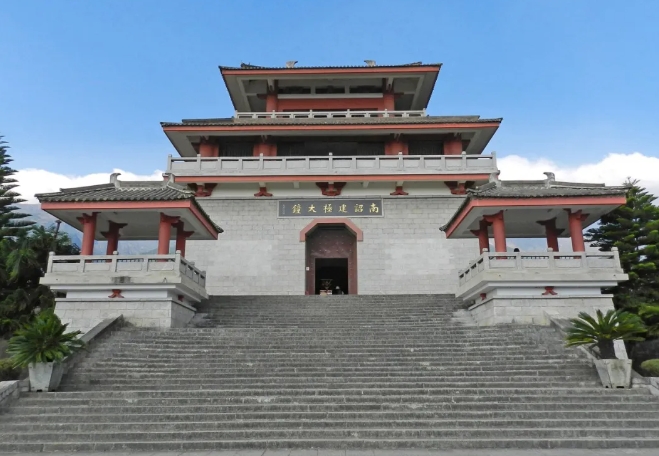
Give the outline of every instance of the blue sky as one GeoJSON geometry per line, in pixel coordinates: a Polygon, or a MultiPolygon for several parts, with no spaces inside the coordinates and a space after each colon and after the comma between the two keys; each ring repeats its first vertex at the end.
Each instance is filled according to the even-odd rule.
{"type": "MultiPolygon", "coordinates": [[[[16,169],[36,168],[59,174],[80,175],[111,172],[114,167],[145,175],[164,168],[167,154],[174,153],[158,123],[193,117],[231,116],[233,110],[216,66],[241,64],[280,65],[287,60],[298,60],[300,65],[360,64],[367,58],[386,65],[418,61],[444,63],[428,111],[438,115],[479,114],[484,117],[504,117],[502,126],[486,151],[496,150],[500,156],[515,155],[535,162],[548,160],[569,171],[601,162],[609,154],[641,153],[645,158],[659,157],[659,48],[659,2],[631,0],[625,2],[578,0],[467,0],[225,1],[161,0],[117,1],[97,0],[25,1],[3,2],[0,35],[0,131],[10,143],[16,169]]],[[[644,161],[635,167],[644,168],[659,161],[644,161]]]]}

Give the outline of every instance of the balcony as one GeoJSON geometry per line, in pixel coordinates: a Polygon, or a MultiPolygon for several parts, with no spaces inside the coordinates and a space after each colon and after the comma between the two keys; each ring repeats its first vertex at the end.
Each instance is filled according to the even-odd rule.
{"type": "Polygon", "coordinates": [[[598,310],[606,311],[614,307],[610,295],[602,293],[602,289],[613,287],[628,278],[621,267],[617,249],[610,252],[526,252],[504,253],[485,252],[458,274],[459,283],[456,295],[467,303],[474,319],[479,325],[506,324],[515,323],[548,325],[551,318],[574,318],[581,312],[592,314],[598,310]]]}
{"type": "Polygon", "coordinates": [[[476,155],[463,155],[411,156],[407,155],[387,156],[352,156],[278,157],[200,157],[168,157],[167,172],[179,176],[281,176],[315,175],[324,176],[332,175],[343,176],[376,175],[420,175],[489,174],[497,170],[496,158],[494,154],[490,156],[476,155]]]}
{"type": "Polygon", "coordinates": [[[234,119],[320,119],[343,118],[374,118],[378,117],[391,118],[427,117],[426,109],[423,110],[393,111],[357,111],[351,110],[329,111],[305,111],[283,112],[272,111],[270,112],[235,112],[234,119]]]}
{"type": "Polygon", "coordinates": [[[485,252],[481,255],[466,269],[459,273],[459,285],[461,289],[486,279],[493,275],[502,280],[510,280],[515,278],[527,280],[541,279],[545,281],[558,278],[562,280],[584,276],[596,280],[603,275],[619,274],[624,275],[619,259],[617,250],[610,252],[523,252],[507,253],[485,252]]]}
{"type": "Polygon", "coordinates": [[[100,286],[111,285],[115,287],[121,286],[159,284],[165,283],[183,285],[201,295],[205,295],[206,272],[200,270],[178,253],[163,255],[92,255],[58,256],[50,255],[45,276],[41,279],[41,283],[55,288],[64,286],[77,284],[81,285],[92,284],[100,286]]]}

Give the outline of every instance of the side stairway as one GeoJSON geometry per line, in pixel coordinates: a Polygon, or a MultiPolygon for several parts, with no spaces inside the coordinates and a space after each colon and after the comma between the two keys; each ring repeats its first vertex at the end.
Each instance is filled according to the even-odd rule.
{"type": "Polygon", "coordinates": [[[124,327],[95,349],[65,379],[60,392],[27,394],[0,417],[0,452],[138,450],[142,451],[287,448],[291,449],[486,448],[659,448],[659,401],[645,389],[607,390],[601,387],[594,368],[577,351],[565,349],[559,335],[549,328],[526,326],[475,327],[457,311],[457,301],[447,296],[214,297],[199,310],[208,316],[195,328],[161,330],[124,327]]]}

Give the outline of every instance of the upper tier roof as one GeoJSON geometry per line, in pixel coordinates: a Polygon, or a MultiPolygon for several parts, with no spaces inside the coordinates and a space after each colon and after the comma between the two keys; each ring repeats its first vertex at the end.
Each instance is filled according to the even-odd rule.
{"type": "Polygon", "coordinates": [[[420,62],[410,64],[394,65],[321,66],[292,66],[272,67],[242,64],[238,67],[224,66],[219,67],[234,107],[238,112],[263,112],[265,108],[265,96],[270,92],[278,93],[281,97],[307,95],[317,97],[325,96],[330,97],[337,95],[327,87],[338,88],[347,87],[346,93],[356,97],[362,94],[366,97],[376,95],[384,90],[392,90],[396,95],[395,110],[421,110],[427,106],[442,64],[424,64],[420,62]]]}
{"type": "Polygon", "coordinates": [[[249,125],[359,125],[373,125],[384,124],[388,125],[429,124],[462,123],[500,123],[503,118],[485,119],[481,119],[480,116],[472,115],[470,116],[434,116],[412,117],[360,117],[342,118],[338,117],[332,118],[298,118],[294,119],[282,118],[263,118],[257,119],[241,118],[243,119],[229,118],[197,119],[183,119],[182,122],[161,122],[162,127],[181,126],[234,126],[239,127],[249,125]]]}

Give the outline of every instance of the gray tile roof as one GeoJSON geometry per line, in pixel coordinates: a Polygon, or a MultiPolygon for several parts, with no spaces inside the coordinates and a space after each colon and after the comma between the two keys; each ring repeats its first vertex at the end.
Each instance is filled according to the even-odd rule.
{"type": "Polygon", "coordinates": [[[219,233],[223,232],[222,228],[215,224],[209,216],[197,202],[193,192],[180,185],[165,181],[119,181],[116,177],[112,183],[82,187],[62,189],[58,192],[38,194],[34,195],[41,203],[48,202],[85,202],[133,201],[166,201],[191,200],[204,216],[215,228],[219,233]]]}
{"type": "Polygon", "coordinates": [[[575,183],[555,181],[553,173],[544,173],[548,175],[547,180],[533,181],[500,181],[496,175],[492,175],[489,182],[474,189],[468,189],[464,200],[447,224],[440,226],[440,230],[445,231],[455,220],[470,201],[482,199],[510,198],[529,199],[535,198],[572,197],[581,197],[586,196],[591,197],[624,196],[627,191],[627,187],[616,186],[608,187],[603,184],[575,183]]]}
{"type": "Polygon", "coordinates": [[[376,69],[381,68],[385,69],[390,68],[423,67],[441,67],[442,63],[434,63],[424,64],[420,62],[415,62],[415,63],[392,65],[377,65],[373,66],[363,65],[329,66],[298,66],[291,68],[283,66],[275,67],[261,66],[242,63],[239,67],[225,66],[219,66],[219,70],[243,70],[247,71],[252,70],[282,70],[315,69],[342,69],[365,68],[372,68],[376,69]]]}
{"type": "Polygon", "coordinates": [[[271,118],[259,119],[216,118],[212,119],[185,119],[181,122],[161,122],[162,127],[175,126],[233,126],[235,127],[259,125],[267,126],[286,125],[298,125],[302,126],[317,125],[383,125],[431,124],[452,123],[475,123],[473,124],[495,122],[500,123],[503,118],[482,119],[478,116],[425,116],[423,117],[362,117],[340,118],[320,118],[310,119],[306,118],[286,119],[275,119],[271,118]]]}

